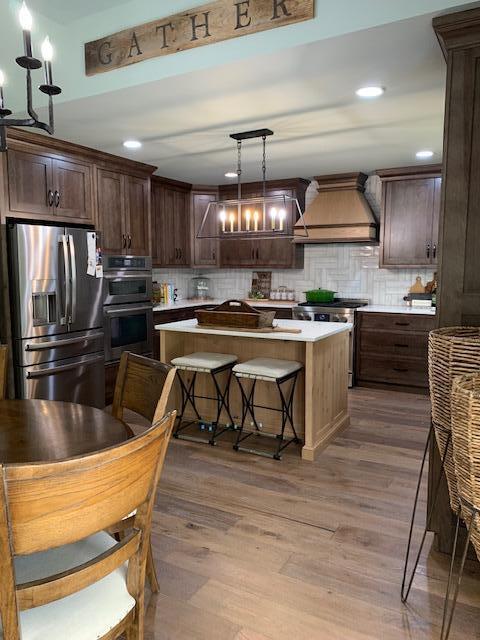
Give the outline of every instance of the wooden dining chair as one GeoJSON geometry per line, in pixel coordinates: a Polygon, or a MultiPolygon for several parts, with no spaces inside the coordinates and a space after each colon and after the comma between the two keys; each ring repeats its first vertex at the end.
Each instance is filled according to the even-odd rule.
{"type": "Polygon", "coordinates": [[[114,640],[124,633],[127,640],[142,640],[144,636],[144,590],[146,563],[155,493],[175,417],[172,412],[144,433],[121,444],[95,453],[55,462],[0,466],[0,608],[2,640],[33,640],[41,637],[50,640],[90,640],[94,639],[114,640]],[[131,531],[118,543],[107,531],[134,510],[131,531]]]}
{"type": "Polygon", "coordinates": [[[7,391],[7,376],[8,354],[8,345],[0,345],[0,400],[5,399],[7,391]]]}
{"type": "MultiPolygon", "coordinates": [[[[125,420],[124,410],[127,409],[145,418],[150,424],[159,419],[165,414],[176,371],[174,367],[149,358],[128,352],[123,352],[121,358],[115,386],[112,410],[112,415],[118,419],[125,420]]],[[[160,591],[154,563],[152,549],[150,545],[147,558],[147,575],[152,592],[156,593],[160,591]]]]}

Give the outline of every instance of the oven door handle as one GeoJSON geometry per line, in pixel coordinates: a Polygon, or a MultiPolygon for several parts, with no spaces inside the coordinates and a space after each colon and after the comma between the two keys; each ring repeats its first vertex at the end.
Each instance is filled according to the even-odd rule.
{"type": "Polygon", "coordinates": [[[124,315],[125,313],[134,312],[152,311],[153,314],[153,308],[151,304],[147,305],[141,305],[137,306],[127,305],[121,309],[112,309],[104,308],[105,315],[113,316],[118,315],[124,315]]]}
{"type": "Polygon", "coordinates": [[[61,365],[56,367],[52,367],[44,369],[37,371],[31,371],[27,372],[26,377],[27,379],[31,379],[43,377],[51,375],[55,375],[64,371],[67,371],[75,369],[84,365],[88,365],[96,363],[104,360],[103,354],[102,356],[98,356],[85,360],[65,365],[61,365]]]}

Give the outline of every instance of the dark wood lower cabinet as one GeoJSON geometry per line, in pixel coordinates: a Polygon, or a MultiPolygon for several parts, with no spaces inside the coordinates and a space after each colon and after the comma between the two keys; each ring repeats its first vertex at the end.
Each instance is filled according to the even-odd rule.
{"type": "Polygon", "coordinates": [[[382,387],[424,393],[428,390],[428,333],[435,327],[435,316],[402,314],[359,312],[358,316],[356,340],[356,382],[360,386],[382,387]]]}

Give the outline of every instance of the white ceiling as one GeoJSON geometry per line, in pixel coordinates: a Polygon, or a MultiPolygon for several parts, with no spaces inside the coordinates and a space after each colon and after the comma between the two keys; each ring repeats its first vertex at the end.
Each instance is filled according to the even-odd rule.
{"type": "Polygon", "coordinates": [[[125,4],[131,0],[29,0],[28,4],[30,9],[35,12],[39,12],[48,18],[62,24],[68,24],[80,18],[99,12],[110,9],[118,5],[125,4]]]}
{"type": "MultiPolygon", "coordinates": [[[[421,17],[286,50],[280,54],[264,56],[166,79],[137,87],[56,105],[56,136],[157,165],[159,174],[193,183],[216,184],[225,182],[224,172],[236,166],[235,143],[227,136],[232,132],[264,127],[271,127],[276,135],[269,140],[269,178],[307,176],[357,170],[369,172],[377,168],[414,164],[416,150],[428,148],[436,152],[435,161],[440,161],[442,152],[445,63],[431,26],[431,15],[421,17]],[[371,83],[384,85],[387,90],[385,96],[375,101],[362,101],[355,97],[355,88],[371,83]],[[143,140],[142,150],[127,153],[120,143],[130,136],[143,140]]],[[[245,180],[259,178],[260,146],[253,141],[245,145],[245,180]]]]}

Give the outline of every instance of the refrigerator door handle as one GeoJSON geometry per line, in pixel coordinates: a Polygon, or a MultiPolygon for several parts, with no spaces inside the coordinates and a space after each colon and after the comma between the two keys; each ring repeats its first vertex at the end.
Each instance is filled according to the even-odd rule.
{"type": "Polygon", "coordinates": [[[51,349],[92,341],[104,337],[104,333],[96,333],[80,337],[70,338],[66,339],[54,340],[37,344],[26,343],[25,350],[30,352],[35,351],[41,351],[51,349]]]}
{"type": "Polygon", "coordinates": [[[74,323],[76,320],[77,302],[77,270],[74,239],[72,235],[68,235],[68,244],[70,251],[71,277],[71,323],[74,323]]]}
{"type": "Polygon", "coordinates": [[[92,364],[97,362],[104,361],[104,356],[102,355],[78,362],[49,368],[37,371],[31,371],[27,372],[26,377],[28,379],[38,378],[56,374],[61,372],[70,370],[78,368],[80,366],[92,364]]]}
{"type": "Polygon", "coordinates": [[[65,306],[64,311],[65,315],[60,318],[61,325],[70,324],[71,320],[70,312],[71,300],[71,282],[70,265],[68,243],[66,235],[61,235],[58,240],[62,243],[63,251],[64,274],[65,280],[65,294],[64,298],[65,306]]]}

